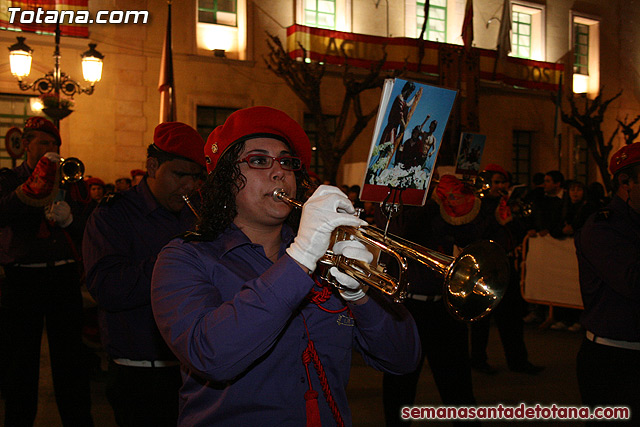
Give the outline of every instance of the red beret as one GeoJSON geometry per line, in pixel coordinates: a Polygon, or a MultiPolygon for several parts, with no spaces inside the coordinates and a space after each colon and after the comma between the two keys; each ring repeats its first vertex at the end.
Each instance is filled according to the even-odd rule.
{"type": "Polygon", "coordinates": [[[139,169],[133,169],[135,170],[131,170],[130,175],[131,173],[132,178],[136,177],[137,176],[143,176],[147,173],[143,170],[139,169]]]}
{"type": "Polygon", "coordinates": [[[284,140],[293,150],[296,156],[300,157],[303,165],[309,171],[311,159],[311,147],[308,137],[300,125],[285,113],[269,107],[257,106],[236,111],[229,116],[223,125],[216,127],[207,140],[205,147],[205,154],[207,170],[210,174],[215,168],[218,161],[228,147],[235,143],[255,138],[268,137],[284,140]]]}
{"type": "Polygon", "coordinates": [[[640,162],[640,142],[638,142],[624,146],[616,152],[615,152],[611,158],[609,168],[610,172],[614,175],[620,170],[626,167],[640,162]]]}
{"type": "Polygon", "coordinates": [[[91,187],[93,185],[98,185],[104,187],[105,185],[104,180],[103,182],[100,178],[94,177],[92,177],[85,180],[87,186],[91,187]]]}
{"type": "Polygon", "coordinates": [[[505,179],[509,179],[509,175],[507,171],[504,168],[497,164],[492,164],[485,165],[484,171],[496,172],[501,173],[504,177],[505,179]]]}
{"type": "Polygon", "coordinates": [[[35,116],[29,118],[26,122],[24,127],[24,131],[35,130],[48,133],[54,137],[57,141],[58,145],[61,145],[61,138],[58,130],[54,124],[50,121],[43,117],[35,116]]]}
{"type": "Polygon", "coordinates": [[[205,142],[198,132],[191,127],[183,123],[177,122],[166,122],[160,124],[155,128],[153,141],[155,146],[163,151],[174,155],[198,163],[205,168],[205,162],[203,149],[205,142]]]}

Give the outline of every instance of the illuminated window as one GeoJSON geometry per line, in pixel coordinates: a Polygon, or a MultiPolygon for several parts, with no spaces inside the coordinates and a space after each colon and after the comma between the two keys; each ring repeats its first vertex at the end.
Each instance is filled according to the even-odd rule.
{"type": "Polygon", "coordinates": [[[521,12],[513,11],[512,32],[512,55],[517,57],[526,58],[531,58],[531,37],[532,33],[531,28],[532,18],[530,14],[521,12]]]}
{"type": "Polygon", "coordinates": [[[198,0],[198,22],[230,26],[237,27],[237,5],[236,0],[198,0]]]}
{"type": "Polygon", "coordinates": [[[319,28],[332,29],[336,29],[336,0],[303,0],[304,18],[304,25],[313,26],[319,28]]]}
{"type": "Polygon", "coordinates": [[[246,60],[249,54],[247,50],[247,15],[246,0],[199,0],[197,4],[196,17],[196,42],[199,54],[219,58],[225,58],[237,60],[246,60]]]}
{"type": "Polygon", "coordinates": [[[574,62],[573,69],[576,74],[588,75],[589,53],[589,26],[584,24],[574,23],[574,62]]]}
{"type": "Polygon", "coordinates": [[[572,31],[573,59],[573,92],[593,94],[598,92],[600,87],[599,78],[599,21],[593,17],[578,16],[577,14],[573,14],[572,19],[573,33],[572,31]]]}
{"type": "MultiPolygon", "coordinates": [[[[431,0],[429,3],[429,9],[427,25],[425,33],[425,39],[431,41],[446,42],[447,12],[447,0],[431,0]]],[[[424,13],[425,2],[417,0],[416,3],[416,14],[417,36],[420,35],[425,18],[424,13]]]]}
{"type": "Polygon", "coordinates": [[[522,1],[515,1],[511,3],[512,15],[512,47],[511,56],[542,61],[545,61],[545,34],[546,10],[544,5],[522,1]]]}

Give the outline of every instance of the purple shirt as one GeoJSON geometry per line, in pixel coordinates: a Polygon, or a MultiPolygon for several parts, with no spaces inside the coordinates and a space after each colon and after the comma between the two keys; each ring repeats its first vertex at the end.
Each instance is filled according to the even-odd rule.
{"type": "MultiPolygon", "coordinates": [[[[371,298],[363,305],[349,305],[353,318],[346,311],[330,313],[304,299],[314,285],[313,281],[284,250],[294,237],[287,225],[283,229],[280,257],[274,264],[267,258],[262,247],[253,243],[233,224],[213,242],[187,242],[175,239],[160,252],[154,271],[152,285],[152,306],[160,331],[182,363],[183,386],[180,392],[180,426],[225,425],[303,426],[306,422],[305,393],[309,388],[302,355],[311,337],[325,371],[334,399],[347,426],[352,423],[346,393],[353,347],[359,351],[368,364],[382,371],[398,374],[408,373],[416,368],[420,354],[420,344],[413,319],[403,306],[380,298],[371,298]]],[[[322,392],[317,373],[311,363],[310,374],[313,389],[319,393],[318,402],[323,426],[336,425],[322,392]]],[[[327,310],[338,311],[346,305],[334,290],[330,299],[320,305],[327,310]]]]}
{"type": "Polygon", "coordinates": [[[158,332],[153,316],[150,299],[150,285],[153,268],[157,255],[165,244],[178,235],[192,228],[195,221],[193,214],[186,205],[178,215],[171,213],[160,205],[152,195],[145,178],[140,184],[122,193],[116,194],[113,199],[102,203],[95,209],[86,226],[83,247],[83,254],[87,280],[87,288],[100,307],[100,323],[102,340],[108,354],[115,358],[126,358],[134,360],[176,360],[158,332]]]}

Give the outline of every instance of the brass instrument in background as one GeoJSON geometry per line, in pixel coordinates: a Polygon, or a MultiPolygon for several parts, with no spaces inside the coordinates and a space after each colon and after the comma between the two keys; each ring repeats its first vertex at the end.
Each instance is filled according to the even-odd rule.
{"type": "Polygon", "coordinates": [[[61,157],[59,168],[61,175],[61,184],[72,183],[80,181],[84,177],[85,167],[82,161],[77,158],[73,157],[63,159],[61,157]]]}
{"type": "MultiPolygon", "coordinates": [[[[319,277],[340,289],[340,285],[329,275],[329,269],[334,266],[359,281],[375,288],[390,296],[397,302],[401,302],[407,295],[409,285],[407,275],[409,258],[417,261],[444,276],[443,295],[447,308],[453,317],[466,321],[475,321],[487,315],[501,300],[508,284],[509,276],[509,265],[505,251],[496,243],[489,241],[481,241],[469,246],[456,258],[416,244],[396,236],[387,235],[381,230],[373,226],[352,227],[348,226],[340,226],[334,230],[330,247],[336,242],[353,238],[363,243],[374,256],[370,264],[335,254],[330,249],[318,262],[316,270],[319,277]],[[380,256],[383,252],[398,263],[397,278],[389,275],[384,265],[380,263],[380,256]]],[[[302,209],[302,203],[289,197],[281,188],[273,191],[273,198],[296,208],[302,209]]]]}
{"type": "Polygon", "coordinates": [[[491,179],[494,172],[489,171],[485,171],[479,173],[474,180],[472,184],[473,190],[476,195],[480,198],[484,198],[488,196],[491,189],[492,184],[491,179]]]}
{"type": "Polygon", "coordinates": [[[66,184],[78,182],[83,179],[85,168],[83,162],[73,156],[65,159],[61,158],[56,173],[55,181],[51,192],[47,197],[36,199],[25,195],[19,187],[16,191],[19,199],[24,203],[30,206],[39,207],[44,207],[51,206],[53,203],[64,200],[66,195],[66,184]]]}
{"type": "MultiPolygon", "coordinates": [[[[510,208],[511,214],[514,218],[521,219],[531,216],[533,212],[533,203],[529,201],[525,201],[522,194],[518,197],[510,197],[506,191],[501,191],[499,196],[507,197],[507,206],[510,208]]],[[[487,197],[491,189],[491,178],[494,172],[489,171],[485,171],[478,174],[473,183],[474,193],[481,199],[487,197]]]]}

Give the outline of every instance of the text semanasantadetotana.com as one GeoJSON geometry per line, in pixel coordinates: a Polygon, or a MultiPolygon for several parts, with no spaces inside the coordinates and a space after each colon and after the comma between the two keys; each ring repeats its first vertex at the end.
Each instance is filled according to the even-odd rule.
{"type": "Polygon", "coordinates": [[[545,406],[538,404],[532,407],[522,403],[518,406],[505,406],[501,404],[495,406],[459,407],[439,406],[441,407],[425,406],[402,407],[400,415],[401,419],[406,420],[584,420],[591,419],[614,420],[624,420],[630,418],[630,411],[628,407],[596,407],[592,409],[588,407],[566,406],[559,406],[555,404],[545,406]]]}

